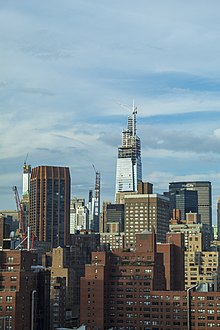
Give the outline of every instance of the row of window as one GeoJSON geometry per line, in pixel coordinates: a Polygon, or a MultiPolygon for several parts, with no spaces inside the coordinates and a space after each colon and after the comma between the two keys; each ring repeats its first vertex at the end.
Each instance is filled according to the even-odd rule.
{"type": "MultiPolygon", "coordinates": [[[[13,309],[13,307],[11,306],[6,306],[5,310],[8,311],[12,311],[13,309]]],[[[0,305],[0,311],[3,311],[3,306],[0,305]]]]}
{"type": "MultiPolygon", "coordinates": [[[[6,296],[6,302],[10,302],[14,299],[13,298],[12,296],[6,296]]],[[[0,303],[3,302],[3,298],[4,297],[0,296],[0,303]]]]}
{"type": "MultiPolygon", "coordinates": [[[[15,276],[11,276],[10,279],[10,281],[16,281],[17,279],[17,277],[15,276]]],[[[6,280],[6,276],[1,276],[0,279],[1,282],[6,280]]],[[[8,280],[8,277],[7,278],[8,280]]]]}

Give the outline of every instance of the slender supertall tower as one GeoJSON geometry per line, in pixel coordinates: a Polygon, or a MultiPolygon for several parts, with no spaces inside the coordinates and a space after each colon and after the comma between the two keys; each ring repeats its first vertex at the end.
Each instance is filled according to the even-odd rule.
{"type": "Polygon", "coordinates": [[[95,186],[94,195],[93,197],[93,192],[91,189],[89,192],[89,201],[88,205],[89,213],[89,229],[90,229],[96,232],[99,232],[100,218],[100,179],[101,175],[100,172],[95,169],[94,164],[93,166],[95,173],[95,186]]]}
{"type": "Polygon", "coordinates": [[[136,123],[137,107],[133,104],[132,114],[128,118],[128,122],[127,129],[122,130],[122,145],[118,147],[118,153],[116,173],[116,194],[119,192],[133,192],[137,191],[138,183],[142,181],[142,174],[141,151],[141,143],[139,138],[136,133],[136,123]]]}

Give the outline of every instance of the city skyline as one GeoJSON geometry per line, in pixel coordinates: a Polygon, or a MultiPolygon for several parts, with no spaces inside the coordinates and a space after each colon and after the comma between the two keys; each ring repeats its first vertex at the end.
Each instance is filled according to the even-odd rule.
{"type": "Polygon", "coordinates": [[[120,144],[122,130],[130,113],[133,98],[138,108],[138,131],[142,144],[143,181],[153,182],[155,192],[161,193],[168,190],[169,182],[176,181],[211,181],[213,189],[213,223],[216,223],[216,206],[220,190],[219,148],[220,144],[220,73],[218,62],[220,25],[218,15],[220,4],[214,0],[211,5],[201,1],[178,3],[174,1],[140,2],[135,5],[133,1],[104,3],[100,1],[63,2],[48,0],[42,4],[10,1],[0,4],[0,42],[1,46],[0,91],[0,127],[2,136],[0,146],[0,209],[16,209],[12,186],[17,186],[21,195],[22,187],[22,170],[24,161],[28,153],[27,163],[34,167],[43,165],[54,166],[66,166],[70,168],[72,184],[72,196],[88,198],[89,189],[94,189],[95,177],[92,163],[101,173],[101,199],[114,201],[117,149],[120,144]]]}

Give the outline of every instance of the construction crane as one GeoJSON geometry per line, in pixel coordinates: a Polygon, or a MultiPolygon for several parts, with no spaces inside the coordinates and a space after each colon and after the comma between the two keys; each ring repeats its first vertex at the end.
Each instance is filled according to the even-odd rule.
{"type": "Polygon", "coordinates": [[[18,215],[19,227],[19,235],[20,233],[22,237],[25,233],[25,226],[24,221],[22,208],[19,196],[17,187],[16,186],[12,186],[14,187],[11,189],[13,189],[16,203],[18,215]]]}
{"type": "Polygon", "coordinates": [[[20,246],[32,251],[34,246],[34,235],[32,231],[31,233],[30,227],[25,227],[24,219],[23,214],[22,206],[20,200],[17,187],[15,186],[13,186],[14,195],[15,197],[18,215],[19,226],[18,233],[21,239],[21,241],[17,247],[16,248],[16,249],[20,246]],[[31,247],[30,244],[30,236],[31,238],[31,247]]]}

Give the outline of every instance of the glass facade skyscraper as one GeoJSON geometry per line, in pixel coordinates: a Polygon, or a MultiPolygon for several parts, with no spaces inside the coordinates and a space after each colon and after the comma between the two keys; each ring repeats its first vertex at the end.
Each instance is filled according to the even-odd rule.
{"type": "Polygon", "coordinates": [[[181,220],[185,220],[186,218],[186,213],[192,212],[194,213],[198,213],[198,195],[197,191],[188,190],[184,189],[178,189],[174,191],[172,191],[166,196],[169,196],[170,200],[170,218],[172,218],[173,214],[173,209],[177,209],[181,211],[181,220]]]}
{"type": "Polygon", "coordinates": [[[212,195],[211,182],[207,181],[189,181],[187,182],[173,182],[169,183],[169,193],[172,194],[172,193],[176,194],[177,191],[186,190],[192,191],[196,191],[198,196],[198,213],[200,214],[202,223],[209,225],[210,231],[212,228],[212,195]]]}
{"type": "Polygon", "coordinates": [[[133,104],[132,114],[128,118],[128,122],[127,129],[122,130],[122,145],[118,147],[118,153],[116,173],[116,194],[119,192],[133,192],[137,191],[138,182],[142,181],[142,174],[141,151],[141,143],[139,138],[136,133],[136,119],[137,109],[133,104]]]}

